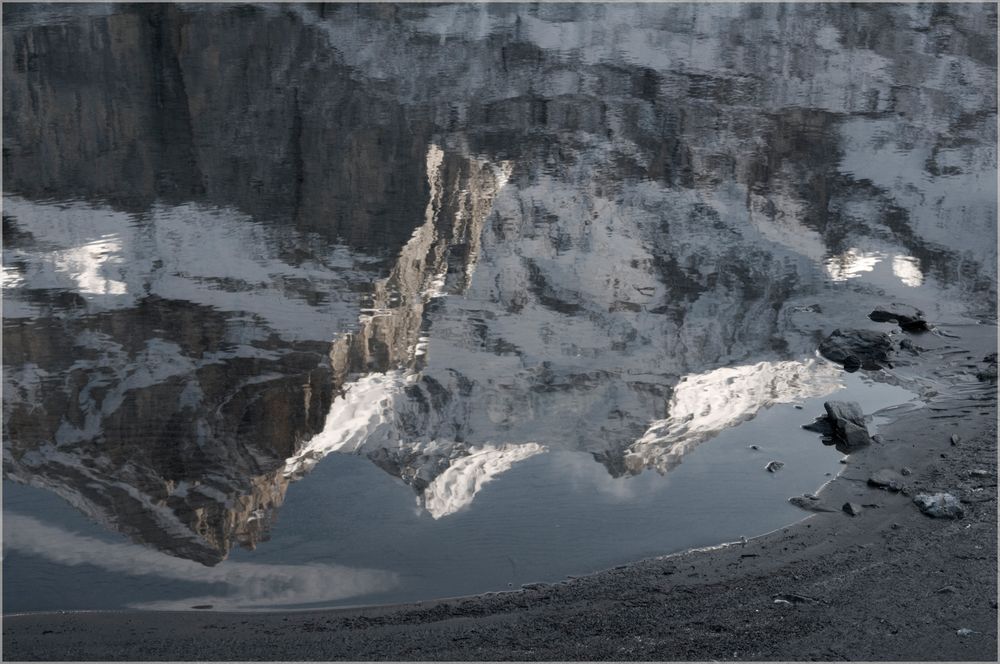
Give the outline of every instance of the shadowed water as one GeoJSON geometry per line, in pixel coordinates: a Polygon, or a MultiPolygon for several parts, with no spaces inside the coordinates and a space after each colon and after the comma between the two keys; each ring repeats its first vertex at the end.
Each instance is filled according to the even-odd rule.
{"type": "Polygon", "coordinates": [[[996,12],[990,5],[503,5],[425,5],[16,5],[4,9],[3,292],[4,611],[121,607],[249,609],[401,601],[504,589],[775,529],[804,516],[785,499],[815,490],[841,467],[836,452],[802,429],[831,395],[860,401],[866,413],[917,399],[926,389],[889,370],[848,374],[815,354],[816,343],[838,326],[899,331],[865,318],[874,301],[906,301],[943,323],[996,320],[996,12]],[[762,470],[772,458],[786,462],[780,474],[762,470]]]}

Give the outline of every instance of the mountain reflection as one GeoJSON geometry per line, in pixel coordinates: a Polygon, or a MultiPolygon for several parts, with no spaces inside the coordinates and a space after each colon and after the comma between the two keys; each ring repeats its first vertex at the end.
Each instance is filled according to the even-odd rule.
{"type": "Polygon", "coordinates": [[[176,556],[213,565],[237,543],[251,548],[263,539],[289,485],[331,452],[360,454],[412,486],[424,508],[437,519],[464,508],[488,481],[531,456],[556,448],[589,453],[615,476],[672,468],[696,445],[767,407],[836,390],[837,372],[813,360],[815,321],[801,315],[829,282],[860,282],[884,265],[898,289],[925,289],[986,316],[996,316],[996,96],[995,7],[675,4],[667,5],[287,5],[244,7],[121,4],[112,7],[14,6],[4,11],[4,476],[55,491],[97,521],[176,556]]]}

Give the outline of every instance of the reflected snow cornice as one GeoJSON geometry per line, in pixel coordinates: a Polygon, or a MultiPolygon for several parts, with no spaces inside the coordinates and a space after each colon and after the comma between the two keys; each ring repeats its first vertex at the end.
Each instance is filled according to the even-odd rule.
{"type": "Polygon", "coordinates": [[[779,404],[831,393],[842,386],[840,369],[828,363],[814,360],[796,361],[762,362],[752,365],[726,367],[684,377],[674,390],[670,400],[668,418],[652,423],[646,433],[627,449],[622,465],[625,471],[634,474],[646,468],[654,468],[663,474],[681,463],[681,458],[699,444],[724,430],[754,417],[760,410],[779,404]]]}

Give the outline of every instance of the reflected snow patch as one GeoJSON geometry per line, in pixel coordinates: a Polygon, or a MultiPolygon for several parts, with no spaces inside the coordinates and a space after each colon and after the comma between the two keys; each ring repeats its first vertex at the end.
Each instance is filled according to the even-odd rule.
{"type": "Polygon", "coordinates": [[[830,278],[834,281],[840,282],[859,277],[862,273],[874,271],[876,265],[885,258],[884,254],[877,252],[866,252],[857,248],[851,248],[843,253],[829,257],[825,262],[825,268],[830,278]]]}
{"type": "Polygon", "coordinates": [[[899,255],[895,255],[892,260],[892,269],[895,276],[899,278],[904,285],[915,288],[921,286],[924,281],[924,276],[917,259],[911,256],[899,255]]]}

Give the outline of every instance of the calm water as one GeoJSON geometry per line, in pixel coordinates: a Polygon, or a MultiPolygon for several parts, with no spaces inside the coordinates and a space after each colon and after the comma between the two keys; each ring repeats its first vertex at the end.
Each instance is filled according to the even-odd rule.
{"type": "Polygon", "coordinates": [[[804,517],[786,498],[815,490],[841,469],[840,454],[803,429],[831,396],[858,400],[867,414],[921,400],[921,388],[897,370],[847,374],[815,355],[817,341],[837,327],[895,328],[866,320],[873,302],[896,300],[922,307],[933,322],[996,322],[996,7],[989,5],[351,5],[298,6],[16,5],[4,9],[3,385],[4,610],[310,607],[428,599],[552,581],[645,557],[767,532],[804,517]],[[776,475],[762,469],[772,458],[786,463],[776,475]]]}

